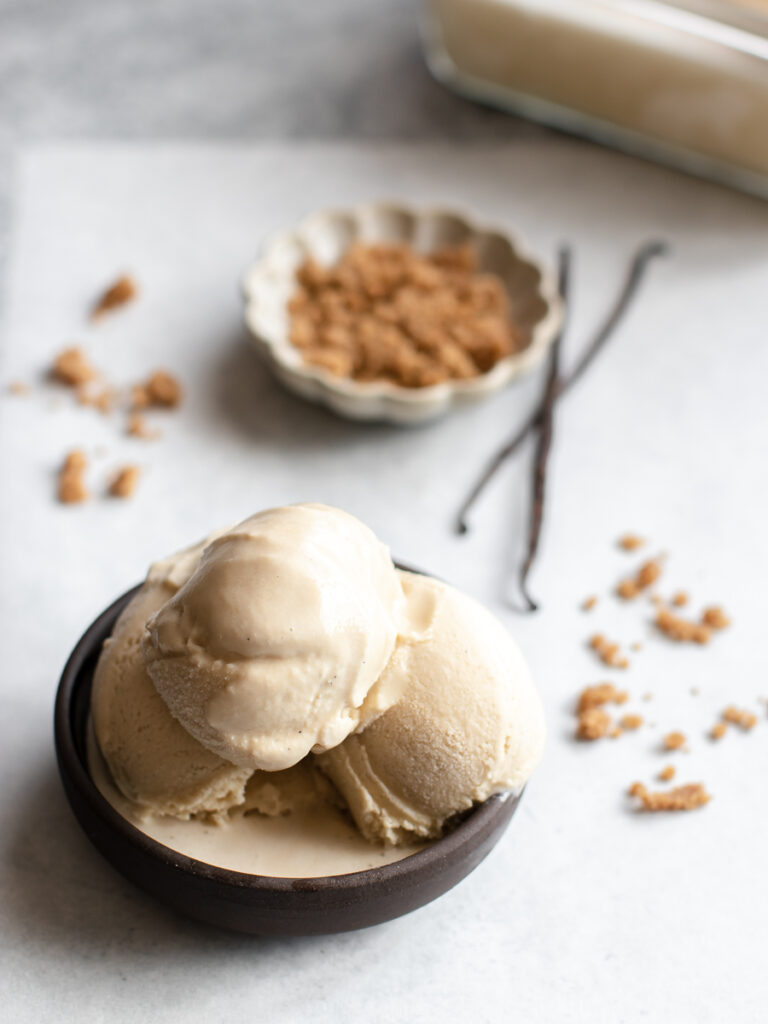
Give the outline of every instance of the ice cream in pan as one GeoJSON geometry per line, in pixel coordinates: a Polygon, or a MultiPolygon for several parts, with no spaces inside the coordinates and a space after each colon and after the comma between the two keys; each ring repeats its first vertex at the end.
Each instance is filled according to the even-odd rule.
{"type": "Polygon", "coordinates": [[[200,860],[241,871],[287,877],[341,874],[398,860],[449,830],[458,815],[495,793],[520,791],[539,759],[545,735],[541,705],[521,653],[504,627],[478,603],[443,582],[396,569],[385,546],[356,518],[327,506],[304,504],[269,510],[151,567],[145,583],[121,615],[102,652],[93,681],[91,766],[98,785],[119,811],[160,842],[200,860]]]}

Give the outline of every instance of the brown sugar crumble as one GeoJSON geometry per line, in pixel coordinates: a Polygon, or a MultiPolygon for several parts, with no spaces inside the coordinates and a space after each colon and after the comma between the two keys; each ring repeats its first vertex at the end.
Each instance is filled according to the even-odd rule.
{"type": "Polygon", "coordinates": [[[682,607],[688,604],[689,598],[688,594],[683,591],[678,591],[671,597],[671,604],[676,607],[682,607]]]}
{"type": "Polygon", "coordinates": [[[629,665],[628,659],[621,655],[619,644],[610,642],[601,634],[595,634],[590,639],[589,644],[603,663],[608,666],[622,669],[626,669],[629,665]]]}
{"type": "Polygon", "coordinates": [[[92,309],[91,318],[98,319],[106,312],[120,307],[135,299],[138,293],[138,288],[133,278],[127,275],[122,275],[111,286],[104,291],[92,309]]]}
{"type": "Polygon", "coordinates": [[[687,742],[685,734],[679,731],[674,731],[667,734],[663,737],[663,748],[668,751],[680,750],[684,748],[687,742]]]}
{"type": "Polygon", "coordinates": [[[660,608],[654,621],[658,630],[675,642],[686,642],[704,645],[709,642],[711,634],[711,628],[705,624],[689,621],[675,615],[667,609],[660,608]]]}
{"type": "Polygon", "coordinates": [[[658,778],[660,781],[667,782],[672,780],[676,774],[676,770],[674,766],[669,764],[662,768],[658,774],[658,778]]]}
{"type": "Polygon", "coordinates": [[[628,698],[628,693],[618,690],[612,683],[602,683],[585,688],[579,696],[576,710],[577,720],[576,737],[581,740],[593,741],[608,736],[615,738],[621,734],[621,729],[615,726],[611,729],[611,721],[609,715],[603,709],[603,705],[608,703],[623,704],[628,698]]]}
{"type": "Polygon", "coordinates": [[[109,387],[101,387],[95,389],[84,384],[77,387],[76,392],[76,397],[77,401],[80,405],[93,408],[105,415],[109,414],[112,410],[114,406],[116,396],[114,390],[109,387]]]}
{"type": "Polygon", "coordinates": [[[155,407],[175,408],[180,405],[183,395],[181,385],[173,375],[164,370],[157,370],[151,374],[147,381],[141,384],[134,385],[132,389],[132,409],[137,410],[155,407]]]}
{"type": "Polygon", "coordinates": [[[576,731],[576,736],[579,740],[588,741],[594,741],[608,735],[611,725],[610,717],[601,707],[591,707],[579,713],[576,731]]]}
{"type": "Polygon", "coordinates": [[[609,703],[622,704],[629,698],[627,693],[618,689],[611,683],[606,682],[587,687],[580,694],[577,706],[577,713],[581,713],[586,710],[609,703]]]}
{"type": "Polygon", "coordinates": [[[620,720],[620,724],[623,730],[628,731],[634,731],[640,728],[644,724],[644,720],[642,716],[637,714],[625,714],[620,720]]]}
{"type": "Polygon", "coordinates": [[[128,417],[126,427],[126,432],[128,436],[147,441],[154,440],[161,436],[160,432],[149,427],[144,417],[139,412],[133,412],[128,417]]]}
{"type": "Polygon", "coordinates": [[[722,721],[715,723],[710,731],[710,738],[714,741],[718,741],[724,737],[727,731],[727,726],[725,722],[722,721]]]}
{"type": "Polygon", "coordinates": [[[629,788],[629,795],[636,798],[640,803],[639,809],[648,812],[685,811],[700,808],[710,801],[711,797],[701,783],[691,783],[661,792],[650,792],[641,782],[636,782],[629,788]]]}
{"type": "Polygon", "coordinates": [[[131,497],[134,493],[138,484],[139,472],[139,468],[134,465],[128,465],[118,470],[111,479],[108,488],[108,492],[111,496],[123,499],[131,497]]]}
{"type": "Polygon", "coordinates": [[[58,481],[57,496],[59,501],[66,504],[79,503],[87,500],[90,496],[84,479],[88,464],[85,454],[80,450],[74,450],[67,454],[58,474],[58,481]]]}
{"type": "Polygon", "coordinates": [[[54,379],[67,386],[76,388],[86,384],[97,377],[98,373],[81,348],[76,345],[62,350],[55,358],[51,370],[51,374],[54,379]]]}
{"type": "Polygon", "coordinates": [[[450,379],[468,379],[489,371],[497,362],[524,347],[527,339],[512,321],[508,293],[500,277],[478,271],[476,256],[469,246],[452,247],[421,255],[407,245],[375,245],[357,244],[350,246],[336,265],[327,268],[309,259],[296,270],[297,287],[289,303],[291,341],[306,363],[358,381],[387,381],[409,388],[427,387],[450,379]]]}
{"type": "Polygon", "coordinates": [[[617,595],[626,600],[632,600],[654,583],[661,575],[661,565],[658,560],[653,559],[644,563],[638,570],[635,576],[624,580],[619,583],[616,589],[617,595]]]}
{"type": "Polygon", "coordinates": [[[712,606],[705,609],[702,615],[702,623],[711,629],[718,630],[724,629],[731,625],[731,620],[719,606],[712,606]]]}
{"type": "Polygon", "coordinates": [[[646,543],[645,539],[635,534],[627,533],[619,538],[617,544],[622,550],[630,552],[638,549],[646,543]]]}
{"type": "Polygon", "coordinates": [[[749,731],[756,725],[758,720],[755,714],[747,710],[737,708],[734,706],[729,706],[722,712],[721,717],[723,723],[728,723],[736,726],[744,731],[749,731]]]}
{"type": "Polygon", "coordinates": [[[582,603],[581,607],[583,611],[587,612],[592,610],[598,604],[598,599],[595,595],[591,595],[585,599],[582,603]]]}

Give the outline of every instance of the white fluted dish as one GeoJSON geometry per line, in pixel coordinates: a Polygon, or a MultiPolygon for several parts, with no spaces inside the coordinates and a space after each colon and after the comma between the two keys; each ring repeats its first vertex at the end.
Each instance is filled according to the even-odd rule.
{"type": "Polygon", "coordinates": [[[332,210],[315,213],[293,230],[278,234],[267,243],[259,260],[248,269],[243,280],[245,320],[252,342],[287,388],[311,401],[324,405],[350,419],[415,424],[436,418],[451,409],[487,397],[540,363],[560,327],[563,311],[553,271],[527,254],[517,239],[499,229],[481,227],[460,213],[444,210],[417,210],[396,204],[372,203],[345,210],[332,210]],[[407,243],[420,252],[467,243],[475,251],[479,271],[493,273],[503,281],[509,293],[512,316],[526,343],[519,351],[497,362],[490,370],[474,378],[444,382],[421,388],[408,388],[384,381],[359,382],[305,363],[300,352],[289,340],[290,316],[287,306],[296,286],[296,270],[308,256],[324,265],[334,265],[354,242],[369,243],[407,243]]]}

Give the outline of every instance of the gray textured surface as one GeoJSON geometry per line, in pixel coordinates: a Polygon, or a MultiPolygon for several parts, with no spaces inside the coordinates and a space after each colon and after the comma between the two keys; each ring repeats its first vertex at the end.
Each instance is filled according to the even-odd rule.
{"type": "Polygon", "coordinates": [[[430,78],[421,54],[418,36],[419,4],[412,0],[219,0],[0,0],[0,232],[7,237],[12,154],[21,142],[60,139],[149,139],[370,138],[505,138],[545,134],[543,129],[472,105],[448,93],[430,78]]]}

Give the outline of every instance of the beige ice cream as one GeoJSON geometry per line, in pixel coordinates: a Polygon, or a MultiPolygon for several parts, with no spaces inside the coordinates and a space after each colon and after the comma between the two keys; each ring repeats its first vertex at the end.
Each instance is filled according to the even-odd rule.
{"type": "MultiPolygon", "coordinates": [[[[110,638],[106,641],[95,672],[92,695],[92,719],[99,747],[121,792],[145,811],[185,818],[195,814],[222,812],[244,800],[249,771],[227,762],[201,745],[180,726],[156,691],[147,673],[140,647],[146,621],[172,596],[177,586],[173,581],[190,557],[189,552],[182,552],[178,561],[171,559],[153,568],[147,582],[122,613],[110,638]]],[[[200,548],[190,558],[195,563],[199,558],[200,548]]]]}
{"type": "Polygon", "coordinates": [[[383,673],[399,634],[407,631],[407,607],[387,549],[368,528],[347,513],[321,505],[297,505],[261,512],[216,538],[206,549],[194,573],[149,622],[142,646],[147,668],[159,695],[182,726],[211,752],[244,768],[274,771],[293,766],[310,752],[332,748],[390,706],[398,696],[383,673]]]}
{"type": "Polygon", "coordinates": [[[449,586],[429,578],[404,573],[400,575],[408,599],[434,603],[432,629],[422,642],[398,646],[385,670],[383,682],[403,692],[401,699],[360,733],[350,736],[339,746],[321,755],[317,760],[344,797],[360,830],[368,839],[395,843],[440,835],[447,819],[498,792],[521,790],[541,756],[545,733],[542,707],[521,652],[503,625],[479,603],[449,586]]]}
{"type": "Polygon", "coordinates": [[[101,655],[94,677],[92,712],[96,746],[91,761],[96,782],[121,813],[168,846],[218,865],[277,875],[342,873],[405,857],[420,841],[440,836],[448,818],[499,791],[521,789],[540,757],[544,732],[542,710],[522,656],[504,627],[475,601],[439,581],[395,570],[386,549],[367,528],[346,513],[318,505],[300,505],[264,512],[152,566],[143,587],[122,614],[101,655]]]}

